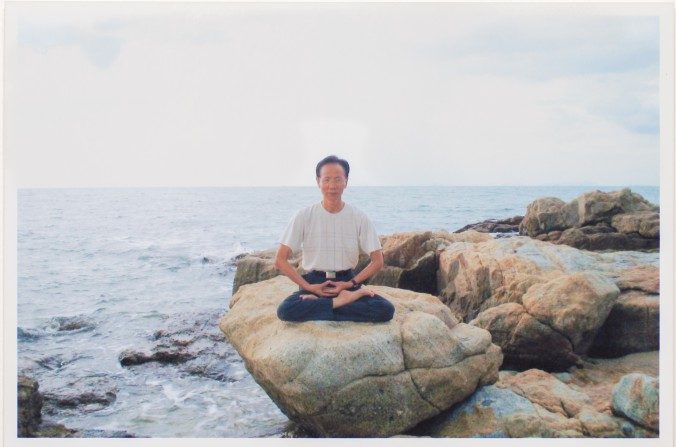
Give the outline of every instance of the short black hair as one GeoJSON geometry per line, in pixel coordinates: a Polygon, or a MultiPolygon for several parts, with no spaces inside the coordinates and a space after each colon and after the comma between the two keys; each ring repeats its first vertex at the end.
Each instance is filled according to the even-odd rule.
{"type": "Polygon", "coordinates": [[[340,158],[334,155],[329,155],[317,163],[316,168],[316,177],[319,178],[320,176],[320,171],[322,167],[327,164],[336,163],[340,164],[343,168],[345,175],[346,179],[348,178],[350,169],[349,164],[346,160],[340,158]]]}

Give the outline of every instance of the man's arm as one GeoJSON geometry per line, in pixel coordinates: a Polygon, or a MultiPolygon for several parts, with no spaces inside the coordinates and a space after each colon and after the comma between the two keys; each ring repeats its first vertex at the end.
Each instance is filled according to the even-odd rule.
{"type": "Polygon", "coordinates": [[[331,283],[327,281],[321,284],[310,284],[289,264],[288,259],[292,252],[291,248],[283,244],[280,244],[276,256],[275,263],[275,267],[297,284],[303,289],[311,292],[319,296],[333,296],[338,294],[338,291],[332,290],[331,288],[325,289],[331,283]]]}
{"type": "MultiPolygon", "coordinates": [[[[371,260],[367,266],[353,278],[355,282],[362,283],[383,268],[384,264],[382,249],[378,249],[370,253],[371,260]]],[[[346,290],[353,287],[353,283],[350,281],[332,281],[331,283],[336,286],[337,291],[346,290]]]]}
{"type": "Polygon", "coordinates": [[[353,278],[357,283],[362,283],[379,271],[384,267],[384,260],[382,252],[382,248],[374,251],[370,253],[370,258],[371,260],[367,266],[353,278]]]}

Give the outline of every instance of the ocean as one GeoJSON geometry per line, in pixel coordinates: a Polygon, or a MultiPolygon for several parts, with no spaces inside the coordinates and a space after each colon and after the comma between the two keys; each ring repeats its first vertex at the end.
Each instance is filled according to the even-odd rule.
{"type": "MultiPolygon", "coordinates": [[[[17,306],[18,370],[36,379],[47,398],[43,413],[46,420],[82,430],[124,430],[137,436],[164,437],[255,437],[280,436],[289,421],[249,375],[235,350],[225,342],[217,326],[218,318],[227,312],[235,271],[233,258],[239,254],[276,247],[287,222],[296,210],[321,200],[319,189],[312,187],[249,188],[122,188],[100,189],[23,189],[18,192],[18,259],[17,306]],[[119,357],[126,351],[149,351],[169,341],[189,340],[197,357],[181,364],[147,363],[122,367],[119,357]]],[[[413,230],[453,230],[487,219],[524,215],[528,204],[539,197],[554,196],[566,201],[590,190],[614,191],[623,187],[567,186],[534,187],[349,187],[342,198],[368,213],[380,235],[413,230]]],[[[652,203],[659,204],[659,187],[630,187],[652,203]]]]}

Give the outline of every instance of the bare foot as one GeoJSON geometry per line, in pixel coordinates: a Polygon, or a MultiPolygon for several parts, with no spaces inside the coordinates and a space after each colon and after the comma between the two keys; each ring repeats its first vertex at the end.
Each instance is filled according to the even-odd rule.
{"type": "Polygon", "coordinates": [[[359,299],[364,296],[374,296],[375,292],[365,287],[361,287],[359,290],[353,291],[344,290],[339,293],[337,297],[333,299],[333,308],[337,308],[353,302],[359,299]]]}

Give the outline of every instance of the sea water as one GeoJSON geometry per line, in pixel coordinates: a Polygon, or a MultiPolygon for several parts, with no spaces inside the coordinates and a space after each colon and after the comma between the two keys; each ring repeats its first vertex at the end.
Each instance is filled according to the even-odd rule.
{"type": "MultiPolygon", "coordinates": [[[[239,254],[275,247],[288,221],[296,210],[322,200],[317,187],[258,188],[128,188],[106,189],[25,189],[18,191],[18,264],[17,327],[19,371],[39,380],[41,390],[57,398],[84,383],[96,393],[113,392],[113,402],[82,404],[70,408],[57,405],[46,406],[45,419],[78,429],[123,430],[138,436],[165,437],[246,437],[279,436],[289,421],[247,372],[239,357],[217,329],[218,318],[227,312],[235,270],[233,258],[239,254]],[[160,330],[191,336],[199,332],[203,361],[192,369],[179,365],[152,363],[123,367],[119,359],[124,350],[151,351],[160,330]]],[[[452,230],[487,219],[524,215],[528,204],[539,197],[552,196],[568,201],[582,193],[596,189],[611,191],[622,188],[584,186],[544,187],[349,187],[342,198],[368,213],[380,235],[415,230],[452,230]]],[[[659,187],[630,187],[653,203],[659,204],[659,187]]]]}

